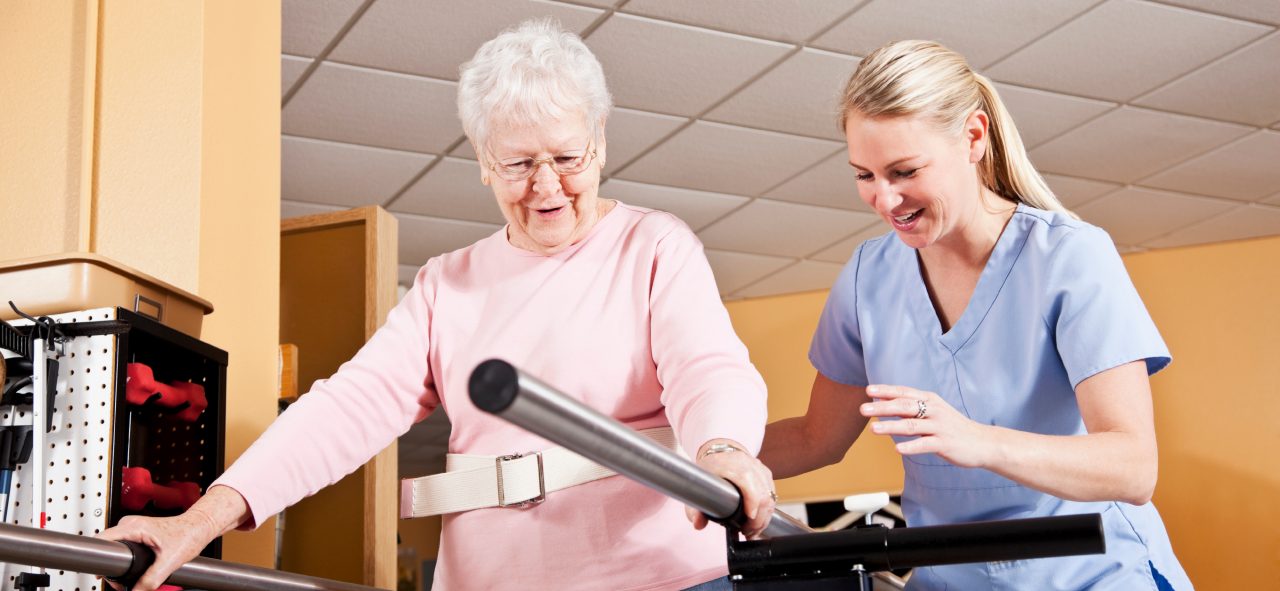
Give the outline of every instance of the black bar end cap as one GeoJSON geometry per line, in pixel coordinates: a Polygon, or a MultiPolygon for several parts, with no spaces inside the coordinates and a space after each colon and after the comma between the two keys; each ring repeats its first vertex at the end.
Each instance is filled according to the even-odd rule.
{"type": "Polygon", "coordinates": [[[132,555],[132,559],[128,570],[121,575],[114,577],[105,577],[109,581],[121,584],[127,589],[131,589],[142,576],[155,560],[155,552],[149,547],[140,543],[123,540],[119,542],[127,547],[132,555]]]}
{"type": "Polygon", "coordinates": [[[479,408],[491,414],[499,414],[506,410],[516,398],[519,388],[517,371],[511,364],[499,359],[490,359],[479,364],[473,371],[469,380],[469,391],[472,402],[479,408]]]}

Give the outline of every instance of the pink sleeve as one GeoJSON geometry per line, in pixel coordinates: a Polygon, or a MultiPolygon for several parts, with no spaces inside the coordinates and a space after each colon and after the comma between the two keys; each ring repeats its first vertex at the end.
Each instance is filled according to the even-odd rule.
{"type": "Polygon", "coordinates": [[[352,359],[342,365],[330,379],[316,381],[309,392],[282,414],[252,446],[213,484],[231,487],[242,495],[250,507],[251,518],[239,527],[250,530],[290,505],[353,472],[439,405],[428,363],[431,306],[438,269],[434,258],[419,272],[413,287],[390,313],[386,322],[352,359]]]}
{"type": "Polygon", "coordinates": [[[748,351],[734,332],[700,242],[686,226],[677,221],[677,226],[659,241],[654,266],[650,299],[653,354],[668,416],[684,449],[691,455],[709,439],[727,438],[747,446],[753,455],[759,452],[767,416],[765,383],[749,358],[748,351]]]}

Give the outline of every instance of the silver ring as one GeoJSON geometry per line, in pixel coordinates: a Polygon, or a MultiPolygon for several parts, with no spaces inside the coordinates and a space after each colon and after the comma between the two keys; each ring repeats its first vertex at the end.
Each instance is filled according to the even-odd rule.
{"type": "Polygon", "coordinates": [[[927,406],[925,400],[917,400],[918,406],[918,411],[915,416],[916,419],[922,419],[926,417],[927,413],[927,406]]]}
{"type": "Polygon", "coordinates": [[[772,500],[776,503],[778,500],[778,496],[776,492],[777,491],[770,491],[770,496],[772,500]]]}

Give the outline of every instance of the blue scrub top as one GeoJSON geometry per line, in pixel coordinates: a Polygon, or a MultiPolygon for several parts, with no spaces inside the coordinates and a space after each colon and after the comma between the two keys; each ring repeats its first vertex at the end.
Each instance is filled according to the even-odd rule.
{"type": "MultiPolygon", "coordinates": [[[[997,242],[965,311],[950,330],[944,334],[922,277],[916,251],[891,233],[862,243],[833,286],[810,350],[811,363],[827,378],[846,385],[893,384],[934,392],[974,421],[1045,435],[1087,434],[1076,400],[1074,386],[1092,375],[1137,360],[1145,360],[1150,375],[1169,364],[1170,354],[1138,295],[1109,236],[1103,230],[1061,214],[1019,205],[997,242]]],[[[934,454],[903,456],[905,478],[902,505],[909,526],[1086,513],[1102,513],[1107,545],[1106,556],[1086,556],[922,568],[913,574],[908,589],[1156,589],[1154,569],[1179,591],[1192,588],[1171,547],[1161,519],[1152,503],[1136,506],[1120,502],[1073,502],[1034,490],[984,469],[956,467],[934,454]]]]}

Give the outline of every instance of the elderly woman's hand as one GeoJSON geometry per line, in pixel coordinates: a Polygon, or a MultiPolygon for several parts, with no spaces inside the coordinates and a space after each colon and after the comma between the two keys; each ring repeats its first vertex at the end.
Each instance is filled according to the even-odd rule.
{"type": "MultiPolygon", "coordinates": [[[[151,591],[160,588],[167,578],[180,567],[197,556],[216,535],[210,522],[198,514],[185,513],[176,517],[158,518],[135,516],[125,516],[118,525],[101,533],[98,537],[118,541],[134,541],[150,548],[156,553],[154,562],[132,588],[136,591],[151,591]]],[[[115,583],[107,583],[113,588],[119,590],[124,587],[115,583]]]]}
{"type": "Polygon", "coordinates": [[[989,465],[996,452],[991,443],[993,439],[984,435],[984,431],[994,427],[977,423],[955,409],[935,393],[894,385],[869,385],[866,389],[867,395],[874,401],[862,405],[859,412],[866,417],[898,417],[897,421],[876,421],[871,426],[872,432],[879,435],[914,436],[915,439],[895,444],[897,451],[903,455],[936,454],[954,465],[964,467],[981,467],[989,465]]]}
{"type": "MultiPolygon", "coordinates": [[[[110,540],[136,542],[151,548],[155,554],[155,560],[133,587],[133,591],[152,591],[160,588],[172,573],[197,556],[213,540],[242,522],[250,515],[248,505],[238,492],[225,486],[214,486],[190,508],[179,516],[160,518],[137,516],[126,516],[115,526],[100,533],[97,537],[110,540]]],[[[122,586],[110,582],[112,588],[119,590],[122,586]]]]}
{"type": "MultiPolygon", "coordinates": [[[[745,451],[745,447],[733,441],[725,439],[716,439],[707,442],[700,448],[696,457],[698,466],[731,482],[738,488],[743,497],[743,508],[747,521],[742,527],[742,533],[750,539],[759,536],[770,522],[776,503],[776,496],[774,492],[772,473],[765,465],[745,451]]],[[[708,523],[707,516],[693,508],[686,508],[686,513],[696,529],[702,530],[708,523]]]]}

